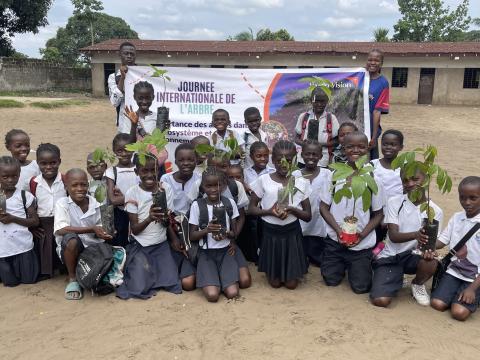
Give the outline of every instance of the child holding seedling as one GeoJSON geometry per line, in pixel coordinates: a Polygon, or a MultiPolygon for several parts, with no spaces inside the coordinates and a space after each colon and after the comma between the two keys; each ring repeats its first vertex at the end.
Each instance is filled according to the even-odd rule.
{"type": "MultiPolygon", "coordinates": [[[[162,175],[161,183],[167,183],[172,188],[173,194],[173,207],[172,209],[176,216],[176,226],[182,226],[182,217],[188,214],[191,205],[191,201],[188,194],[195,185],[197,181],[202,177],[194,172],[196,164],[196,157],[195,150],[192,144],[188,143],[182,143],[175,150],[175,163],[178,168],[176,172],[162,175]]],[[[177,235],[173,236],[171,233],[170,242],[173,250],[172,254],[178,266],[179,275],[182,283],[182,288],[187,291],[195,289],[195,268],[187,255],[185,245],[177,235]]],[[[188,233],[188,229],[181,229],[183,232],[188,233]]]]}
{"type": "Polygon", "coordinates": [[[337,146],[333,149],[333,158],[332,163],[347,163],[347,159],[344,153],[344,140],[345,136],[354,131],[358,131],[358,127],[354,123],[350,122],[345,122],[340,125],[338,132],[338,142],[337,146]]]}
{"type": "Polygon", "coordinates": [[[258,271],[265,272],[270,285],[274,288],[278,288],[283,285],[289,289],[295,289],[298,285],[299,281],[307,271],[307,263],[302,244],[303,238],[299,219],[307,222],[311,220],[311,214],[309,198],[311,188],[308,181],[300,177],[294,177],[292,174],[296,167],[296,147],[291,141],[281,140],[274,145],[272,152],[272,159],[276,172],[262,175],[250,185],[252,190],[249,209],[249,214],[262,217],[262,235],[258,266],[258,271]]]}
{"type": "MultiPolygon", "coordinates": [[[[434,273],[437,263],[423,259],[421,255],[411,253],[417,247],[428,243],[428,236],[422,229],[423,221],[427,216],[425,211],[420,210],[421,205],[425,200],[425,191],[422,187],[425,181],[425,174],[418,168],[413,176],[409,177],[402,171],[403,194],[390,197],[387,201],[385,209],[386,212],[384,222],[389,227],[385,247],[379,254],[372,264],[374,272],[370,297],[373,304],[382,307],[387,307],[402,287],[404,274],[413,274],[417,275],[412,281],[411,288],[412,294],[419,305],[428,306],[431,302],[424,284],[434,273]],[[411,200],[412,194],[416,191],[420,191],[421,197],[411,200]]],[[[441,223],[443,217],[443,212],[432,200],[429,205],[435,210],[435,219],[441,223]]]]}
{"type": "Polygon", "coordinates": [[[81,252],[87,247],[100,242],[112,240],[112,236],[105,232],[101,225],[100,205],[93,196],[88,195],[89,184],[87,174],[81,169],[74,168],[69,170],[65,175],[65,183],[68,196],[58,200],[55,205],[54,218],[54,232],[57,244],[57,252],[60,258],[67,268],[69,281],[65,289],[65,298],[68,300],[80,300],[83,296],[83,292],[76,278],[76,270],[78,258],[81,252]]]}
{"type": "Polygon", "coordinates": [[[245,153],[246,154],[244,167],[247,168],[254,164],[250,156],[250,148],[253,143],[258,142],[267,143],[267,134],[260,128],[262,119],[260,112],[257,107],[248,107],[244,112],[244,118],[247,129],[244,131],[243,138],[245,153]]]}
{"type": "MultiPolygon", "coordinates": [[[[327,166],[333,159],[333,152],[335,140],[338,136],[339,124],[337,119],[334,114],[324,111],[329,101],[329,97],[321,87],[317,87],[312,90],[311,97],[312,110],[300,114],[297,121],[295,129],[296,134],[295,143],[302,146],[304,141],[308,139],[317,140],[322,147],[322,157],[319,165],[323,167],[327,166]]],[[[303,158],[299,157],[299,163],[304,164],[303,158]]]]}
{"type": "Polygon", "coordinates": [[[443,311],[450,309],[453,318],[460,321],[466,320],[478,307],[480,303],[480,190],[480,176],[468,176],[461,181],[458,188],[460,204],[465,211],[454,213],[447,226],[440,235],[436,244],[437,250],[448,245],[450,252],[454,251],[449,264],[437,287],[432,294],[431,306],[436,310],[443,311]]]}
{"type": "Polygon", "coordinates": [[[147,154],[142,164],[139,156],[135,156],[135,163],[136,173],[140,179],[140,184],[131,187],[125,195],[126,205],[125,210],[128,212],[132,236],[126,248],[127,254],[127,260],[125,264],[124,281],[116,290],[117,296],[122,299],[136,298],[147,299],[154,295],[161,288],[173,293],[181,293],[181,287],[177,267],[167,240],[167,230],[170,234],[173,230],[169,222],[168,210],[173,208],[173,191],[168,183],[158,183],[158,166],[156,157],[152,154],[147,154]],[[164,192],[166,203],[161,208],[158,204],[154,204],[154,193],[164,192]]]}
{"type": "MultiPolygon", "coordinates": [[[[201,177],[202,174],[207,165],[206,166],[207,154],[205,153],[200,153],[196,152],[196,166],[194,172],[201,177]]],[[[209,139],[203,135],[199,135],[199,136],[194,137],[190,142],[195,149],[198,145],[210,145],[209,139]]]]}
{"type": "Polygon", "coordinates": [[[34,200],[34,196],[25,190],[21,190],[16,187],[20,176],[21,167],[19,163],[15,158],[8,156],[2,156],[0,159],[0,195],[2,198],[0,205],[0,231],[1,235],[0,248],[0,278],[5,286],[16,286],[22,283],[27,284],[36,283],[39,272],[39,266],[36,254],[33,249],[34,245],[32,235],[28,228],[38,226],[39,222],[35,209],[34,200]]]}
{"type": "Polygon", "coordinates": [[[303,176],[306,180],[310,182],[311,188],[311,193],[309,197],[311,208],[312,217],[310,221],[306,222],[301,220],[300,224],[302,228],[303,236],[303,243],[304,251],[308,261],[316,266],[320,266],[324,245],[323,243],[326,236],[326,227],[325,222],[321,216],[319,210],[320,200],[319,196],[321,191],[325,185],[330,183],[331,173],[330,169],[322,168],[317,165],[322,156],[322,149],[320,144],[315,140],[306,140],[303,145],[301,155],[305,163],[305,167],[301,171],[297,171],[292,175],[297,176],[303,176]]]}
{"type": "Polygon", "coordinates": [[[107,168],[107,163],[102,159],[94,160],[94,153],[89,153],[87,156],[87,171],[91,178],[89,182],[89,187],[88,192],[90,196],[95,197],[95,193],[98,187],[102,185],[106,185],[106,181],[104,177],[105,172],[107,168]]]}
{"type": "Polygon", "coordinates": [[[40,144],[36,151],[37,160],[41,173],[40,175],[31,178],[29,186],[30,192],[36,197],[37,211],[37,215],[39,216],[40,226],[34,230],[36,244],[35,249],[40,261],[40,279],[51,278],[54,274],[54,270],[60,267],[59,259],[55,251],[54,220],[54,213],[55,205],[58,200],[67,196],[62,174],[58,171],[61,163],[60,150],[57,146],[49,143],[44,144],[40,144]]]}
{"type": "Polygon", "coordinates": [[[115,166],[109,167],[105,172],[105,176],[107,188],[107,196],[110,203],[115,206],[114,211],[114,226],[116,232],[112,241],[112,245],[125,247],[128,243],[129,231],[129,217],[124,207],[125,203],[125,194],[130,188],[138,184],[139,180],[135,172],[135,167],[132,161],[133,152],[126,150],[125,145],[132,143],[130,134],[120,133],[114,137],[112,144],[112,149],[119,163],[115,166]]]}
{"type": "Polygon", "coordinates": [[[25,131],[18,129],[11,129],[5,136],[5,145],[7,150],[10,151],[12,157],[16,159],[19,162],[21,171],[17,186],[21,190],[25,190],[29,191],[29,182],[31,178],[40,174],[40,170],[36,161],[27,159],[30,152],[30,139],[28,135],[25,131]]]}
{"type": "Polygon", "coordinates": [[[233,130],[227,128],[231,126],[230,116],[228,112],[223,109],[218,109],[213,112],[212,117],[212,126],[216,129],[211,135],[209,140],[211,145],[220,150],[228,152],[232,149],[227,146],[226,141],[230,139],[236,139],[237,145],[238,146],[236,154],[230,160],[230,164],[239,164],[241,159],[244,155],[244,140],[233,130]]]}
{"type": "MultiPolygon", "coordinates": [[[[366,193],[365,200],[361,197],[355,200],[352,196],[344,196],[347,190],[351,180],[347,179],[334,182],[325,182],[320,195],[320,212],[326,223],[327,233],[322,261],[321,273],[327,286],[338,286],[345,276],[346,270],[351,288],[357,294],[366,293],[370,290],[372,276],[371,269],[372,249],[376,243],[375,228],[381,223],[383,216],[384,195],[381,184],[372,185],[373,178],[369,182],[370,186],[378,188],[376,194],[371,194],[371,190],[362,187],[366,193]],[[350,229],[356,226],[355,234],[347,233],[343,230],[348,224],[350,229]],[[370,205],[365,208],[364,201],[368,201],[370,205]]],[[[368,151],[368,140],[365,134],[358,132],[352,132],[345,137],[344,144],[345,153],[352,176],[356,170],[359,174],[364,165],[368,151]],[[357,169],[356,163],[363,165],[357,169]]],[[[335,175],[335,170],[332,174],[332,179],[342,174],[335,175]]],[[[330,166],[334,169],[334,163],[330,166]]]]}
{"type": "Polygon", "coordinates": [[[270,173],[276,170],[268,165],[269,161],[269,150],[267,144],[263,142],[258,141],[250,145],[249,155],[252,163],[252,165],[244,168],[244,183],[248,186],[260,176],[266,174],[270,173]]]}
{"type": "Polygon", "coordinates": [[[201,185],[207,197],[193,201],[190,211],[190,241],[199,241],[200,247],[197,268],[197,288],[202,288],[204,295],[209,302],[217,302],[222,291],[229,300],[239,295],[239,267],[235,257],[236,247],[234,242],[239,232],[236,221],[239,215],[237,207],[234,201],[221,195],[221,188],[226,185],[225,173],[214,167],[207,167],[202,176],[201,185]]]}

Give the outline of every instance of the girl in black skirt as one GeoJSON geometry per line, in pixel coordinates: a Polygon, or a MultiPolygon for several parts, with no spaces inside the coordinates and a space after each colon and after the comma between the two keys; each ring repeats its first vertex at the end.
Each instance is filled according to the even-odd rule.
{"type": "Polygon", "coordinates": [[[289,289],[295,289],[298,285],[298,281],[307,271],[307,264],[302,243],[302,232],[298,218],[306,222],[311,221],[311,211],[309,197],[311,190],[309,181],[301,177],[295,178],[294,185],[289,193],[288,200],[288,205],[282,206],[278,204],[279,196],[279,191],[287,186],[293,170],[291,165],[296,155],[295,145],[291,141],[281,140],[274,145],[272,152],[272,161],[276,170],[274,173],[262,175],[250,185],[252,191],[249,208],[249,214],[262,216],[262,235],[258,266],[258,271],[266,273],[269,282],[272,287],[277,288],[283,285],[289,289]],[[285,159],[289,165],[285,164],[285,159]]]}
{"type": "Polygon", "coordinates": [[[198,199],[192,203],[190,210],[190,241],[199,241],[199,250],[197,268],[197,288],[202,288],[205,296],[209,302],[217,302],[222,291],[229,300],[239,295],[239,267],[235,258],[236,247],[234,241],[239,233],[236,220],[240,215],[234,201],[221,195],[221,190],[226,184],[225,174],[214,167],[208,167],[203,174],[201,185],[206,196],[198,199]]]}

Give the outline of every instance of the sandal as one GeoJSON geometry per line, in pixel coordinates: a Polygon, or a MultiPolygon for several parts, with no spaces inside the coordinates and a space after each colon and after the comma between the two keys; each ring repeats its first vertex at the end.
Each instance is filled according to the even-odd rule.
{"type": "Polygon", "coordinates": [[[65,289],[65,299],[70,300],[78,300],[82,299],[83,295],[83,292],[78,282],[76,281],[71,281],[73,282],[69,282],[65,289]],[[79,293],[78,297],[74,297],[74,293],[79,293]]]}

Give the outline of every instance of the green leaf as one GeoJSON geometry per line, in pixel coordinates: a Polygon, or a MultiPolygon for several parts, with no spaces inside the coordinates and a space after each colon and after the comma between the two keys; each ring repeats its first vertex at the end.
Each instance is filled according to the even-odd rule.
{"type": "Polygon", "coordinates": [[[358,199],[362,196],[365,191],[367,187],[367,184],[361,176],[353,176],[351,180],[351,189],[354,199],[358,199]]]}
{"type": "Polygon", "coordinates": [[[146,163],[146,154],[143,152],[138,154],[140,164],[143,165],[147,164],[146,163]]]}
{"type": "Polygon", "coordinates": [[[435,217],[435,211],[433,207],[428,207],[427,213],[428,217],[430,223],[432,223],[435,217]]]}
{"type": "Polygon", "coordinates": [[[451,191],[452,185],[452,181],[450,177],[446,173],[446,178],[444,187],[442,189],[442,193],[449,193],[451,191]]]}
{"type": "Polygon", "coordinates": [[[354,170],[348,164],[340,163],[333,163],[329,165],[329,168],[335,171],[339,171],[354,170]]]}
{"type": "Polygon", "coordinates": [[[99,184],[101,185],[98,185],[95,191],[94,196],[97,201],[97,202],[102,203],[105,201],[107,193],[106,192],[106,188],[104,184],[99,184]]]}
{"type": "Polygon", "coordinates": [[[362,199],[363,211],[366,212],[368,211],[371,205],[372,197],[372,195],[369,189],[368,188],[363,192],[362,197],[362,199]]]}
{"type": "Polygon", "coordinates": [[[415,160],[415,154],[416,156],[415,152],[406,152],[406,155],[405,160],[407,163],[414,162],[415,160]]]}
{"type": "Polygon", "coordinates": [[[399,155],[392,161],[391,165],[392,169],[395,169],[403,167],[406,160],[407,153],[403,153],[399,155]]]}
{"type": "Polygon", "coordinates": [[[171,81],[171,78],[169,76],[165,76],[165,78],[166,80],[171,81]]]}
{"type": "Polygon", "coordinates": [[[354,170],[352,168],[348,168],[341,171],[335,171],[332,176],[332,180],[336,182],[337,181],[341,180],[345,180],[354,173],[354,170]]]}
{"type": "Polygon", "coordinates": [[[426,212],[428,207],[428,203],[426,202],[425,202],[421,204],[420,207],[420,213],[426,212]]]}
{"type": "Polygon", "coordinates": [[[441,189],[443,188],[446,180],[446,173],[442,168],[438,167],[437,172],[437,180],[436,178],[438,188],[441,189]]]}
{"type": "Polygon", "coordinates": [[[199,144],[195,146],[195,152],[200,155],[205,155],[209,153],[212,153],[215,149],[215,147],[211,145],[207,144],[199,144]]]}
{"type": "Polygon", "coordinates": [[[336,204],[340,203],[340,202],[344,197],[349,199],[352,198],[352,193],[348,187],[343,187],[334,193],[333,199],[336,204]]]}
{"type": "Polygon", "coordinates": [[[368,186],[369,189],[375,194],[379,193],[378,192],[378,186],[374,178],[370,174],[366,174],[362,176],[362,177],[368,186]]]}
{"type": "Polygon", "coordinates": [[[355,162],[355,165],[357,169],[361,169],[363,166],[368,160],[368,159],[367,155],[365,155],[361,157],[355,162]]]}

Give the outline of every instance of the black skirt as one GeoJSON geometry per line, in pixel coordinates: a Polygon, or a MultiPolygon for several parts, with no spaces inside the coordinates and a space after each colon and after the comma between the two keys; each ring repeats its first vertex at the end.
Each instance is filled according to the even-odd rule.
{"type": "Polygon", "coordinates": [[[0,278],[4,285],[10,287],[16,286],[20,284],[32,284],[36,282],[39,274],[39,268],[38,259],[33,249],[26,252],[4,258],[0,258],[0,278]]]}
{"type": "Polygon", "coordinates": [[[41,237],[34,237],[34,248],[40,263],[40,275],[49,277],[53,277],[55,270],[61,268],[61,262],[56,252],[56,243],[54,233],[54,217],[40,217],[40,226],[44,232],[41,237]]]}
{"type": "Polygon", "coordinates": [[[222,292],[226,288],[234,284],[239,281],[239,267],[235,258],[235,256],[230,256],[228,253],[228,247],[223,248],[203,250],[205,249],[199,249],[199,254],[197,268],[197,278],[196,282],[197,288],[203,288],[207,286],[215,286],[221,288],[222,292]]]}
{"type": "Polygon", "coordinates": [[[261,247],[259,256],[258,269],[259,272],[265,272],[269,279],[277,279],[283,282],[302,278],[307,272],[308,266],[303,248],[303,239],[302,232],[299,221],[294,222],[286,225],[275,225],[262,220],[262,231],[263,237],[261,241],[261,247]]]}
{"type": "Polygon", "coordinates": [[[258,261],[258,250],[259,246],[258,237],[259,237],[258,230],[258,221],[259,221],[257,216],[247,215],[245,219],[245,223],[239,236],[237,240],[237,244],[245,256],[245,258],[249,261],[257,263],[258,261]]]}
{"type": "Polygon", "coordinates": [[[167,241],[152,246],[144,247],[132,238],[126,249],[127,254],[124,273],[124,283],[117,288],[116,295],[121,299],[136,298],[147,299],[156,294],[157,291],[162,288],[170,292],[178,294],[182,292],[177,267],[171,253],[170,247],[167,241]]]}

